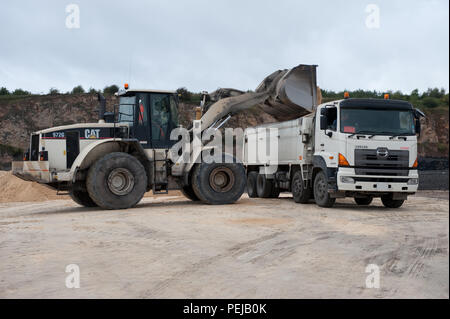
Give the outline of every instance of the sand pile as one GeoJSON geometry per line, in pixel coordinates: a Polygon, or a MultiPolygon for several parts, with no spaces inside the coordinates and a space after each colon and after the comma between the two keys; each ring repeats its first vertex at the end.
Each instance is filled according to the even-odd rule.
{"type": "MultiPolygon", "coordinates": [[[[70,196],[66,195],[56,195],[56,191],[41,184],[34,182],[30,182],[24,181],[14,176],[8,171],[0,171],[0,203],[11,202],[35,202],[60,199],[70,199],[70,196]]],[[[177,191],[170,191],[169,196],[182,196],[181,192],[177,191]]],[[[144,197],[150,197],[154,196],[151,191],[144,194],[144,197]]]]}
{"type": "Polygon", "coordinates": [[[43,201],[57,199],[68,199],[70,196],[64,196],[56,195],[56,191],[49,188],[43,185],[33,182],[27,182],[20,179],[14,176],[8,171],[0,171],[0,202],[16,202],[43,201]]]}

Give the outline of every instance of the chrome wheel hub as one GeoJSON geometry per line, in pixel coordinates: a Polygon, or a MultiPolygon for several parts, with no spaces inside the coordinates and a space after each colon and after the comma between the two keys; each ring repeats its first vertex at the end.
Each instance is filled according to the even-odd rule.
{"type": "Polygon", "coordinates": [[[134,186],[134,178],[132,173],[128,169],[122,168],[117,168],[112,170],[108,176],[107,185],[109,189],[112,193],[117,195],[122,196],[129,194],[132,190],[134,186]]]}

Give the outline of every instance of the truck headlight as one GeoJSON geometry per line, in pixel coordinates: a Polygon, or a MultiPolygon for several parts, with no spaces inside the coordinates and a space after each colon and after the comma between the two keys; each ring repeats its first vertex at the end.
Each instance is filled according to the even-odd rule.
{"type": "Polygon", "coordinates": [[[354,184],[355,182],[356,181],[352,178],[351,177],[341,176],[341,182],[343,183],[347,183],[354,184]]]}
{"type": "Polygon", "coordinates": [[[407,183],[409,185],[417,185],[419,182],[418,178],[411,178],[413,179],[409,179],[407,183]]]}

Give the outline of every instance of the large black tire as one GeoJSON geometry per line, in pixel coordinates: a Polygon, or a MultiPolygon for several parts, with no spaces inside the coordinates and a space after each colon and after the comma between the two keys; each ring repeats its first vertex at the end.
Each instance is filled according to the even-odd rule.
{"type": "Polygon", "coordinates": [[[315,177],[314,182],[314,198],[317,205],[321,207],[332,207],[334,204],[336,200],[335,198],[331,198],[328,192],[328,182],[324,172],[323,171],[319,171],[315,177]]]}
{"type": "Polygon", "coordinates": [[[254,171],[250,171],[247,176],[247,191],[248,195],[250,198],[254,198],[258,197],[256,185],[257,180],[258,172],[254,171]]]}
{"type": "Polygon", "coordinates": [[[191,185],[186,185],[181,188],[181,192],[182,192],[184,196],[192,201],[200,201],[200,200],[195,193],[191,185]]]}
{"type": "Polygon", "coordinates": [[[404,202],[404,200],[394,200],[392,194],[387,194],[389,195],[383,195],[381,196],[381,200],[384,206],[388,208],[398,208],[402,206],[404,202]]]}
{"type": "Polygon", "coordinates": [[[86,186],[90,196],[95,203],[102,208],[107,209],[123,209],[133,207],[142,199],[147,187],[147,177],[145,169],[141,163],[134,157],[126,153],[118,152],[114,152],[104,156],[95,162],[90,168],[88,173],[86,186]]]}
{"type": "Polygon", "coordinates": [[[373,197],[371,196],[367,197],[355,197],[354,199],[357,205],[364,206],[370,205],[373,199],[373,197]]]}
{"type": "Polygon", "coordinates": [[[270,198],[272,194],[273,188],[273,181],[269,179],[266,178],[264,174],[258,174],[257,179],[256,187],[258,196],[260,198],[270,198]]]}
{"type": "Polygon", "coordinates": [[[245,190],[246,180],[245,170],[242,164],[238,163],[224,163],[199,163],[194,169],[192,176],[192,186],[195,193],[202,202],[213,205],[231,204],[237,201],[242,195],[245,190]]]}
{"type": "Polygon", "coordinates": [[[69,194],[73,201],[74,201],[78,204],[85,207],[97,207],[98,205],[92,200],[87,191],[87,190],[82,189],[76,185],[73,185],[69,192],[69,194]]]}
{"type": "Polygon", "coordinates": [[[310,187],[305,187],[304,184],[301,171],[297,170],[294,174],[292,178],[292,182],[291,187],[293,198],[296,203],[308,203],[311,196],[311,191],[310,187]]]}

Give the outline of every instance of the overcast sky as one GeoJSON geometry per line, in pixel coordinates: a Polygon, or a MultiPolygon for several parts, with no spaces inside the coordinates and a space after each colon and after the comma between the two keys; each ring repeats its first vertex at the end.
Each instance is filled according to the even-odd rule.
{"type": "Polygon", "coordinates": [[[416,88],[422,91],[430,87],[449,87],[449,0],[383,1],[372,0],[364,1],[310,1],[260,1],[217,1],[131,1],[1,1],[0,9],[0,85],[9,89],[22,88],[37,93],[47,93],[52,86],[66,92],[80,83],[84,88],[102,88],[107,85],[128,83],[135,88],[174,89],[184,86],[193,91],[211,91],[219,87],[231,87],[244,90],[255,89],[263,78],[277,69],[290,68],[299,64],[318,64],[318,84],[323,88],[331,90],[355,89],[394,90],[409,92],[416,88]],[[66,21],[74,27],[73,10],[66,14],[66,6],[72,3],[79,5],[79,28],[67,28],[66,21]],[[376,4],[379,10],[379,27],[377,28],[376,11],[371,6],[366,13],[367,4],[376,4]]]}

